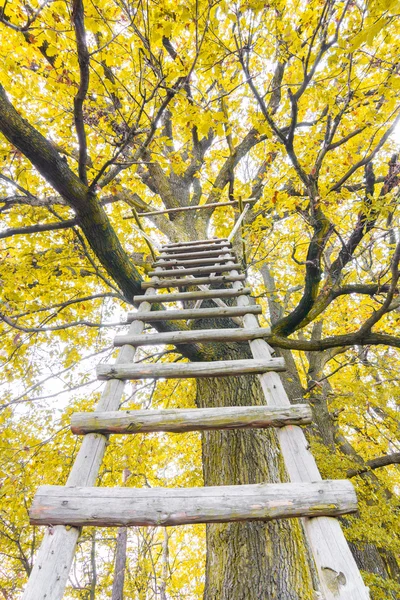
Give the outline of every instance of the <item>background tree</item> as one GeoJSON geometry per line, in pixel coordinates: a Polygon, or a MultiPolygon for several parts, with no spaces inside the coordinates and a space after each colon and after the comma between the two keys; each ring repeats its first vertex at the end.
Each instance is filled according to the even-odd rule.
{"type": "MultiPolygon", "coordinates": [[[[1,13],[3,71],[0,80],[2,259],[2,340],[5,491],[18,498],[4,507],[1,534],[8,543],[1,591],[6,598],[18,591],[30,569],[39,534],[27,526],[26,507],[38,482],[61,483],[71,463],[77,442],[65,431],[72,406],[90,410],[97,387],[92,373],[95,361],[111,358],[113,332],[151,262],[148,245],[131,218],[131,209],[148,212],[251,197],[257,199],[246,221],[246,259],[251,282],[273,325],[272,346],[283,353],[289,369],[283,379],[293,402],[308,399],[315,415],[309,438],[324,477],[352,477],[357,484],[361,518],[346,518],[347,534],[374,598],[396,597],[399,591],[398,540],[395,535],[399,456],[396,358],[397,352],[399,235],[396,226],[399,166],[395,133],[400,116],[396,2],[360,4],[350,2],[266,3],[251,0],[240,2],[68,2],[4,3],[1,13]]],[[[204,598],[310,598],[316,583],[298,522],[215,525],[208,527],[204,598]]],[[[205,485],[276,481],[285,478],[273,431],[208,432],[202,437],[203,473],[205,485]]],[[[124,406],[185,405],[191,399],[198,407],[263,403],[256,379],[234,380],[202,380],[191,391],[165,383],[135,392],[128,386],[124,406]]],[[[239,212],[237,206],[151,215],[141,221],[155,243],[227,234],[239,212]]],[[[81,543],[87,558],[77,562],[70,597],[85,597],[110,584],[112,550],[102,565],[90,563],[90,552],[99,542],[114,548],[108,532],[94,535],[89,531],[81,543]]],[[[161,593],[201,594],[193,570],[185,583],[178,574],[165,578],[165,554],[155,542],[159,558],[125,585],[142,582],[131,594],[143,599],[161,593]]],[[[143,351],[140,358],[204,360],[247,356],[243,345],[226,345],[143,351]]],[[[109,450],[101,483],[119,484],[125,449],[115,440],[109,450]]],[[[131,485],[153,484],[139,454],[130,454],[131,485]]],[[[166,458],[151,450],[159,461],[197,461],[173,445],[166,458]]],[[[163,446],[158,437],[135,442],[134,448],[163,446]]],[[[200,477],[198,465],[181,483],[195,485],[200,477]]],[[[164,485],[176,485],[176,474],[166,470],[161,477],[164,485]]],[[[168,539],[170,566],[180,543],[168,539]]],[[[185,543],[185,561],[196,561],[185,543]]],[[[141,568],[134,550],[131,569],[141,568]]]]}

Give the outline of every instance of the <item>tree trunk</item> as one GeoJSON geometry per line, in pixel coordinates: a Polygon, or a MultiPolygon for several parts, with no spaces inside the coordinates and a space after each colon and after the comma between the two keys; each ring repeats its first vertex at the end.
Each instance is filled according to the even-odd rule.
{"type": "MultiPolygon", "coordinates": [[[[207,525],[207,547],[205,600],[310,600],[313,596],[313,579],[308,554],[299,520],[284,520],[267,523],[259,522],[207,525]]],[[[205,485],[235,485],[285,481],[285,473],[275,434],[272,430],[231,431],[207,431],[203,435],[203,468],[205,485]]],[[[197,381],[197,403],[199,407],[210,407],[256,405],[266,404],[257,379],[253,376],[219,379],[213,378],[197,381]]],[[[247,344],[224,345],[221,351],[224,358],[237,359],[249,356],[247,344]]]]}

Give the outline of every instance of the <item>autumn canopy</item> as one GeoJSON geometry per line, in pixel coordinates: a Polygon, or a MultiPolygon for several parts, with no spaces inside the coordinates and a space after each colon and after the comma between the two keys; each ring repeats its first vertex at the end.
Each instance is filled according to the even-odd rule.
{"type": "MultiPolygon", "coordinates": [[[[71,413],[92,410],[101,391],[94,365],[114,360],[113,338],[124,331],[122,324],[162,244],[229,235],[247,199],[253,200],[234,244],[257,301],[273,331],[268,343],[287,361],[283,382],[292,403],[310,403],[314,423],[305,431],[324,479],[351,479],[358,493],[359,511],[341,522],[372,599],[395,599],[400,596],[399,491],[399,293],[400,75],[399,0],[342,1],[178,0],[4,0],[0,10],[0,273],[1,397],[0,594],[7,600],[21,597],[44,530],[30,526],[27,511],[39,484],[64,484],[81,442],[69,429],[71,413]],[[220,203],[201,210],[170,210],[220,203]]],[[[118,530],[83,529],[65,598],[116,598],[116,553],[125,547],[124,594],[136,600],[198,599],[213,600],[310,600],[318,586],[298,521],[275,522],[183,527],[118,530]]],[[[98,483],[103,486],[184,487],[286,481],[283,465],[272,430],[175,434],[111,436],[98,483]]],[[[126,385],[122,407],[147,409],[260,405],[263,401],[256,378],[205,380],[147,380],[126,385]]],[[[140,348],[137,361],[202,361],[249,357],[242,343],[140,348]]],[[[160,331],[203,327],[197,322],[155,323],[160,331]]]]}

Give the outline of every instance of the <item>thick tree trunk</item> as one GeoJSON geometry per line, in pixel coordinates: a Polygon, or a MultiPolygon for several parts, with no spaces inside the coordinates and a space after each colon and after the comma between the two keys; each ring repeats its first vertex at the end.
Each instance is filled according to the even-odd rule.
{"type": "MultiPolygon", "coordinates": [[[[207,525],[207,548],[205,600],[309,600],[314,597],[311,567],[300,523],[297,519],[266,523],[260,522],[207,525]]],[[[205,485],[233,485],[285,481],[285,474],[275,435],[272,430],[252,430],[248,431],[215,431],[203,433],[203,465],[205,485]]],[[[197,383],[197,403],[199,407],[258,405],[266,403],[257,379],[253,376],[219,379],[203,379],[197,383]]],[[[224,345],[223,356],[231,359],[247,357],[247,344],[224,345]]]]}

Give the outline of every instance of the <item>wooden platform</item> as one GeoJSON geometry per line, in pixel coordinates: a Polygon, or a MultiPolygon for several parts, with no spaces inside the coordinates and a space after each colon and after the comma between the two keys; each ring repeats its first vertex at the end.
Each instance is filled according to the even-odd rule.
{"type": "Polygon", "coordinates": [[[211,250],[232,249],[232,244],[228,242],[213,242],[215,243],[196,245],[181,245],[173,247],[162,247],[160,252],[170,254],[178,252],[198,252],[211,250]]]}
{"type": "Polygon", "coordinates": [[[348,481],[337,480],[333,481],[327,480],[314,483],[291,483],[191,488],[157,488],[147,489],[82,487],[70,488],[62,486],[41,486],[35,495],[29,514],[31,524],[38,525],[104,526],[108,527],[127,526],[171,526],[185,524],[264,520],[299,517],[334,516],[355,512],[357,508],[357,501],[352,484],[348,481]]]}

